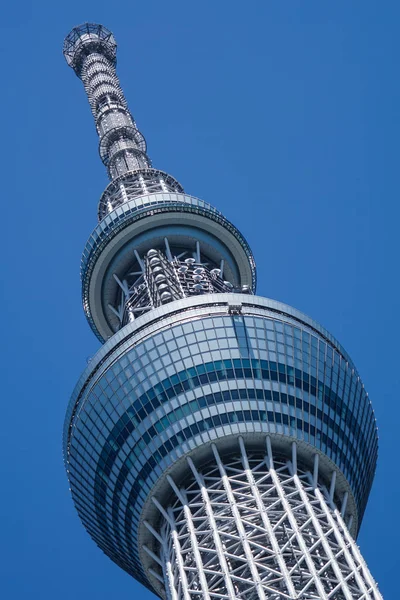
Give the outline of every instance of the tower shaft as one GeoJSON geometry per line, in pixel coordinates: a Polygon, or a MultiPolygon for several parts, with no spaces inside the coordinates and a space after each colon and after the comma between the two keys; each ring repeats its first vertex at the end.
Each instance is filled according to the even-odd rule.
{"type": "Polygon", "coordinates": [[[305,315],[284,304],[255,295],[256,271],[252,251],[238,229],[210,204],[186,194],[180,184],[169,174],[152,168],[143,137],[131,115],[115,71],[116,45],[113,35],[101,25],[87,24],[74,28],[63,43],[66,60],[84,84],[99,136],[100,155],[111,180],[99,202],[98,222],[85,247],[81,268],[83,306],[90,326],[103,345],[88,364],[77,385],[68,406],[64,430],[64,453],[73,498],[81,520],[95,542],[113,561],[164,600],[381,600],[381,596],[355,542],[374,476],[377,457],[377,430],[372,405],[351,358],[329,332],[305,315]]]}
{"type": "MultiPolygon", "coordinates": [[[[238,452],[223,459],[214,445],[214,461],[199,470],[188,458],[193,477],[179,487],[169,478],[173,494],[170,505],[164,508],[154,499],[162,517],[160,535],[154,532],[155,539],[159,540],[160,551],[159,558],[163,568],[163,576],[168,600],[207,600],[214,598],[229,600],[278,600],[289,599],[348,600],[358,599],[379,600],[381,596],[362,557],[326,487],[318,482],[318,463],[313,473],[299,469],[296,464],[296,443],[292,449],[292,460],[273,459],[271,445],[265,454],[246,451],[243,439],[239,437],[238,452]]],[[[143,549],[151,556],[152,551],[147,546],[143,549]]]]}
{"type": "Polygon", "coordinates": [[[109,176],[112,180],[130,171],[146,169],[150,167],[150,161],[146,154],[146,144],[127,108],[126,102],[116,74],[114,64],[105,56],[96,51],[84,58],[80,72],[80,76],[84,84],[95,121],[97,130],[100,140],[99,149],[101,158],[108,171],[109,176]]]}

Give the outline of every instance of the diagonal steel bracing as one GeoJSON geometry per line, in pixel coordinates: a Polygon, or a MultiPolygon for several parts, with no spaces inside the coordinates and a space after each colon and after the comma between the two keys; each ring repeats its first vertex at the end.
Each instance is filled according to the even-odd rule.
{"type": "Polygon", "coordinates": [[[174,499],[168,507],[164,507],[154,498],[162,519],[161,536],[153,530],[154,541],[159,550],[153,567],[164,579],[168,600],[380,600],[381,595],[329,492],[319,479],[317,459],[313,474],[298,465],[297,446],[293,443],[291,456],[274,458],[270,439],[267,437],[267,454],[247,450],[243,439],[239,437],[239,447],[236,455],[222,456],[213,444],[214,461],[201,468],[191,458],[187,459],[193,476],[180,487],[168,476],[174,499]],[[158,565],[160,559],[164,565],[161,569],[158,565]]]}

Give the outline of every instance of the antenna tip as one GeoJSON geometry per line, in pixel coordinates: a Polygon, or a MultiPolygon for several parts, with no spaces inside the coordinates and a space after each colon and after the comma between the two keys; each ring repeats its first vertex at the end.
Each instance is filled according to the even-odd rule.
{"type": "Polygon", "coordinates": [[[74,27],[64,40],[63,51],[64,56],[69,66],[73,68],[77,75],[79,76],[84,59],[91,53],[96,52],[103,55],[114,64],[116,63],[116,55],[117,45],[113,35],[109,30],[100,24],[88,23],[74,27]]]}

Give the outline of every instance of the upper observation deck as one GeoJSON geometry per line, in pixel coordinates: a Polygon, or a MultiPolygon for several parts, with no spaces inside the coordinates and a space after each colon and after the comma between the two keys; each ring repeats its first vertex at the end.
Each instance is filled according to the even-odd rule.
{"type": "Polygon", "coordinates": [[[159,299],[161,304],[190,295],[202,295],[222,290],[255,292],[256,282],[255,262],[250,247],[238,229],[210,204],[188,195],[175,193],[161,193],[129,198],[129,188],[125,193],[126,200],[108,214],[97,226],[91,235],[84,250],[81,269],[83,304],[86,315],[95,334],[103,341],[115,333],[127,321],[158,305],[157,300],[147,293],[152,274],[146,268],[146,254],[155,249],[161,252],[166,259],[164,271],[154,272],[155,277],[166,276],[164,292],[172,294],[159,299]],[[130,307],[136,312],[127,315],[127,303],[141,294],[145,296],[139,306],[130,307]]]}

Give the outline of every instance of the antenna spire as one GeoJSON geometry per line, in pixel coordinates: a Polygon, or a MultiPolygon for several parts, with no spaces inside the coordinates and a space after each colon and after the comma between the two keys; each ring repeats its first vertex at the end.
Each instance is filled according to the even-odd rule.
{"type": "MultiPolygon", "coordinates": [[[[136,184],[138,196],[156,191],[167,192],[182,192],[183,188],[175,179],[166,173],[151,168],[151,161],[147,155],[145,138],[139,130],[130,112],[116,72],[116,57],[117,45],[113,34],[104,26],[91,23],[86,23],[72,29],[64,41],[63,53],[68,64],[83,82],[95,121],[96,129],[99,136],[99,151],[102,162],[106,166],[109,178],[114,181],[129,174],[136,184]]],[[[99,218],[103,218],[108,210],[100,205],[99,218]]],[[[111,198],[107,196],[108,207],[113,209],[114,205],[111,198]]]]}

